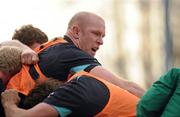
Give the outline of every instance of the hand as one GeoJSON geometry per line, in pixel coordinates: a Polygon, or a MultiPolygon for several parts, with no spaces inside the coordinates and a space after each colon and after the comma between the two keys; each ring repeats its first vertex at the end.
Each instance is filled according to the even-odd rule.
{"type": "Polygon", "coordinates": [[[24,64],[34,64],[38,62],[39,60],[38,54],[34,51],[29,48],[30,49],[24,49],[21,55],[21,62],[24,64]]]}
{"type": "Polygon", "coordinates": [[[20,101],[20,97],[18,96],[18,92],[17,91],[13,89],[8,89],[10,90],[5,90],[5,91],[1,93],[1,102],[3,106],[13,105],[12,104],[18,105],[20,101]]]}

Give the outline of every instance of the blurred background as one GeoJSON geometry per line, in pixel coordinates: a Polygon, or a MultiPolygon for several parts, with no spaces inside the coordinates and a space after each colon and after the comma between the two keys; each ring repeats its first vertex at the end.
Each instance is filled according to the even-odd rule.
{"type": "Polygon", "coordinates": [[[178,12],[180,9],[180,0],[0,0],[0,42],[7,40],[10,40],[15,30],[26,24],[31,24],[34,26],[39,28],[47,34],[50,39],[54,37],[61,36],[65,34],[68,22],[74,14],[80,11],[88,11],[93,12],[103,17],[106,23],[106,36],[104,39],[104,45],[100,49],[96,56],[101,63],[109,70],[122,77],[128,79],[137,83],[143,87],[146,88],[150,87],[154,81],[158,79],[160,75],[161,75],[173,67],[180,67],[180,47],[179,45],[180,41],[179,36],[180,38],[180,15],[178,12]]]}

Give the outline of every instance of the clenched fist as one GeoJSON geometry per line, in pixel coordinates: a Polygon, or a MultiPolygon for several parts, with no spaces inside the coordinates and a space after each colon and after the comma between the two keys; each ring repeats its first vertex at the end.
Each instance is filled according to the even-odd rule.
{"type": "Polygon", "coordinates": [[[25,49],[22,51],[21,58],[21,62],[24,64],[34,64],[38,62],[39,60],[38,54],[34,51],[30,49],[25,49]]]}
{"type": "Polygon", "coordinates": [[[20,98],[17,91],[13,89],[8,89],[10,90],[5,90],[5,91],[1,93],[1,102],[3,106],[9,106],[13,104],[18,105],[20,101],[20,98]]]}

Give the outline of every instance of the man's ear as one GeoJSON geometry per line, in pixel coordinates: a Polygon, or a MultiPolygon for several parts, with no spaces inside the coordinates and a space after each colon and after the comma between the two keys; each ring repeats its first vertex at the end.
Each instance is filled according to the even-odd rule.
{"type": "Polygon", "coordinates": [[[79,26],[75,25],[72,27],[73,36],[75,39],[79,39],[80,30],[79,26]]]}

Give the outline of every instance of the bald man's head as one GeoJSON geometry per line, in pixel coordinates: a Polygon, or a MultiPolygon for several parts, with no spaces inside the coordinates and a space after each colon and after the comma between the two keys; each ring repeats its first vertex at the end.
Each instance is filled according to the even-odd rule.
{"type": "Polygon", "coordinates": [[[68,29],[67,30],[66,35],[69,36],[75,45],[82,50],[92,56],[95,56],[96,52],[103,43],[103,38],[105,35],[105,23],[103,19],[99,16],[93,13],[87,12],[80,12],[76,14],[75,14],[70,21],[68,25],[68,29]]]}
{"type": "Polygon", "coordinates": [[[103,22],[105,21],[99,16],[93,13],[89,12],[79,12],[75,14],[71,19],[68,25],[68,28],[70,28],[75,25],[77,25],[81,27],[85,25],[90,23],[92,21],[97,20],[101,20],[103,22]]]}

